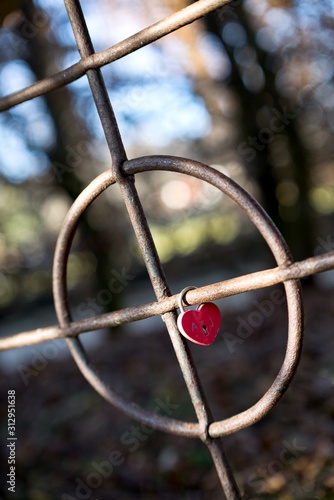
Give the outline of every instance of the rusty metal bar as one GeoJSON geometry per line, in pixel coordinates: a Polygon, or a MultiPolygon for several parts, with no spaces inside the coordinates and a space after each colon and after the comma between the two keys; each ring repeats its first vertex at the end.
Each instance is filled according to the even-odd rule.
{"type": "Polygon", "coordinates": [[[16,105],[62,87],[82,77],[88,70],[100,68],[133,52],[189,24],[215,10],[231,2],[233,0],[198,0],[198,1],[148,27],[107,49],[87,56],[68,68],[49,77],[43,79],[19,91],[4,97],[0,99],[0,111],[5,111],[16,105]]]}
{"type": "MultiPolygon", "coordinates": [[[[96,69],[88,69],[87,75],[91,90],[104,132],[111,156],[112,162],[112,167],[117,170],[119,167],[127,158],[126,154],[114,113],[106,88],[100,68],[96,69]]],[[[84,16],[79,2],[75,0],[65,0],[65,4],[72,27],[80,55],[83,59],[92,55],[95,53],[92,41],[89,34],[84,16]]]]}
{"type": "MultiPolygon", "coordinates": [[[[164,273],[142,206],[135,187],[134,176],[125,176],[122,170],[122,165],[126,159],[126,155],[120,136],[117,124],[100,70],[89,70],[87,74],[96,106],[104,128],[106,137],[113,161],[112,170],[119,186],[155,293],[158,301],[170,295],[170,291],[164,273]]],[[[170,312],[162,316],[168,331],[199,422],[202,441],[206,440],[208,427],[212,417],[197,372],[187,345],[178,330],[174,313],[170,312]]],[[[106,385],[91,367],[82,347],[78,339],[67,339],[70,350],[82,373],[93,386],[105,397],[111,396],[111,402],[129,413],[129,405],[106,385]]],[[[87,56],[94,52],[93,47],[80,5],[79,0],[65,0],[66,6],[81,56],[87,56]]],[[[233,476],[225,455],[221,454],[220,460],[216,460],[215,464],[219,469],[218,474],[225,492],[233,499],[240,498],[233,476]]],[[[69,312],[66,295],[66,286],[59,287],[55,286],[54,293],[57,313],[60,323],[67,323],[69,318],[69,312]],[[61,295],[64,300],[57,300],[61,295]]],[[[58,246],[60,250],[55,256],[55,268],[60,270],[59,275],[63,277],[66,273],[67,250],[58,246]]],[[[149,417],[156,422],[156,417],[149,417]]],[[[132,408],[130,414],[134,413],[132,408]]]]}
{"type": "MultiPolygon", "coordinates": [[[[118,183],[136,235],[151,281],[154,290],[158,300],[169,296],[170,292],[141,203],[136,190],[133,176],[125,176],[121,169],[122,165],[126,159],[125,151],[122,145],[117,125],[100,70],[90,70],[87,74],[96,105],[103,125],[113,161],[113,172],[118,183]]],[[[168,331],[196,413],[201,431],[200,436],[203,441],[207,440],[207,431],[209,424],[213,419],[187,345],[178,330],[174,313],[170,312],[162,316],[168,331]]],[[[120,397],[112,391],[92,368],[78,339],[67,339],[70,350],[82,373],[98,392],[129,415],[133,415],[133,409],[120,397]]],[[[78,0],[65,0],[70,19],[81,56],[89,56],[94,50],[78,0]]],[[[221,483],[226,494],[229,498],[237,500],[240,496],[225,454],[221,453],[219,459],[214,461],[221,483]]],[[[66,286],[55,286],[54,292],[57,315],[61,325],[67,323],[70,316],[66,295],[66,286]],[[61,295],[63,299],[57,300],[61,295]]],[[[67,250],[63,247],[57,246],[60,250],[55,257],[55,269],[60,269],[59,274],[63,278],[66,273],[67,250]]],[[[145,419],[147,423],[156,425],[157,417],[137,414],[136,418],[145,419]]],[[[57,271],[55,271],[56,280],[57,284],[57,271]]]]}
{"type": "MultiPolygon", "coordinates": [[[[0,351],[33,345],[66,337],[73,337],[83,333],[107,328],[111,328],[163,314],[177,309],[179,294],[175,294],[157,302],[147,303],[115,311],[69,323],[66,327],[62,328],[56,325],[23,332],[7,336],[0,337],[0,351]]],[[[293,279],[300,279],[334,269],[334,251],[298,262],[293,263],[286,267],[278,267],[234,278],[213,284],[197,288],[187,293],[187,302],[191,305],[196,305],[204,302],[217,300],[246,292],[271,286],[293,279]]]]}
{"type": "MultiPolygon", "coordinates": [[[[169,296],[170,292],[158,254],[139,198],[135,186],[134,177],[123,175],[122,166],[126,159],[126,154],[122,143],[117,124],[100,70],[89,70],[87,74],[95,102],[105,133],[112,159],[112,169],[115,179],[118,183],[141,251],[149,274],[154,291],[158,300],[169,296]]],[[[165,314],[163,318],[170,336],[198,419],[201,439],[206,442],[209,423],[213,420],[194,364],[191,358],[190,352],[185,341],[181,336],[176,325],[175,313],[170,312],[165,314]]],[[[67,338],[66,341],[73,357],[82,373],[95,389],[110,402],[128,415],[156,428],[159,418],[161,426],[168,425],[156,415],[150,414],[139,408],[135,409],[109,387],[90,363],[80,341],[76,338],[67,338]]],[[[56,312],[61,326],[67,326],[71,317],[68,305],[66,288],[66,268],[68,253],[76,226],[75,222],[66,244],[66,239],[58,239],[54,263],[54,292],[56,312]]],[[[81,56],[89,56],[94,50],[81,8],[79,0],[65,0],[66,6],[81,56]]],[[[228,498],[238,500],[240,496],[232,473],[225,455],[221,452],[220,459],[214,461],[223,488],[228,498]]],[[[174,426],[178,432],[188,431],[192,424],[174,422],[174,426]]],[[[171,426],[167,426],[170,433],[171,426]]]]}
{"type": "MultiPolygon", "coordinates": [[[[133,181],[129,183],[123,183],[121,187],[124,201],[128,211],[134,231],[154,289],[158,301],[168,297],[170,292],[148,224],[133,181]]],[[[187,343],[178,330],[176,322],[175,312],[166,312],[162,317],[170,336],[173,347],[198,419],[200,431],[200,437],[204,443],[208,445],[208,428],[213,418],[187,343]]],[[[226,496],[231,500],[239,500],[240,495],[221,442],[219,447],[210,439],[209,449],[212,454],[217,473],[226,496]]]]}
{"type": "MultiPolygon", "coordinates": [[[[212,439],[208,440],[208,428],[213,418],[187,343],[178,330],[176,322],[175,312],[168,312],[161,316],[169,333],[174,350],[181,370],[201,429],[200,438],[208,446],[213,458],[217,473],[226,496],[231,500],[240,500],[240,495],[232,472],[226,456],[223,450],[223,443],[215,444],[212,439]]],[[[158,301],[170,297],[170,292],[151,233],[142,205],[135,188],[134,179],[131,178],[131,183],[121,183],[123,199],[127,208],[136,237],[158,301]]]]}
{"type": "Polygon", "coordinates": [[[226,457],[224,449],[223,450],[222,439],[209,439],[206,443],[217,471],[219,478],[224,490],[227,500],[239,500],[242,498],[239,491],[238,487],[226,457]]]}
{"type": "MultiPolygon", "coordinates": [[[[79,338],[65,338],[70,351],[82,374],[97,392],[115,407],[130,417],[143,423],[153,428],[170,432],[171,428],[177,434],[189,437],[199,437],[199,426],[195,423],[182,422],[157,415],[128,402],[111,388],[88,359],[79,338]]],[[[71,315],[67,298],[66,269],[66,264],[71,244],[79,219],[80,212],[75,211],[66,219],[68,223],[63,226],[62,238],[58,239],[55,256],[53,274],[55,308],[61,328],[66,328],[71,321],[71,315]]],[[[89,71],[88,76],[92,92],[103,126],[111,153],[114,171],[118,171],[126,156],[107,92],[100,71],[89,71]]],[[[80,50],[84,54],[91,52],[93,48],[79,4],[76,0],[67,0],[67,6],[70,17],[80,50]]],[[[92,189],[88,192],[88,199],[91,203],[107,186],[115,181],[111,169],[90,184],[92,189]]]]}

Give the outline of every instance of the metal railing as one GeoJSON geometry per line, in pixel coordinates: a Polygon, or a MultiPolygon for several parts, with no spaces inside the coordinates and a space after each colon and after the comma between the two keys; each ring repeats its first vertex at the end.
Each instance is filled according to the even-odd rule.
{"type": "Polygon", "coordinates": [[[225,454],[221,437],[247,427],[262,419],[278,401],[289,386],[297,367],[301,351],[303,327],[303,306],[299,279],[334,268],[334,252],[307,259],[301,262],[294,262],[287,246],[275,225],[255,199],[235,182],[223,174],[201,163],[189,159],[167,156],[151,156],[128,160],[100,69],[104,65],[111,63],[226,4],[228,0],[200,0],[132,36],[108,49],[95,53],[82,11],[78,0],[64,0],[81,58],[76,64],[54,75],[44,79],[16,93],[0,99],[0,110],[6,110],[18,104],[63,86],[86,74],[105,135],[111,156],[111,169],[98,176],[82,192],[69,210],[61,229],[56,246],[53,269],[53,293],[59,325],[51,326],[0,338],[0,350],[22,347],[60,338],[65,338],[70,351],[81,372],[98,393],[114,406],[129,416],[154,429],[177,435],[201,439],[209,449],[224,492],[228,499],[237,499],[241,496],[225,454]],[[253,222],[268,244],[277,262],[277,267],[191,290],[187,294],[187,304],[192,305],[282,283],[286,292],[289,324],[285,358],[278,374],[271,386],[259,401],[247,410],[224,420],[216,421],[212,415],[187,343],[177,329],[176,316],[179,295],[171,295],[167,281],[134,182],[135,176],[143,172],[160,170],[176,172],[195,177],[216,187],[237,203],[253,222]],[[67,260],[81,214],[103,191],[117,182],[120,189],[156,296],[156,302],[139,305],[72,322],[67,296],[66,274],[67,260]],[[156,315],[161,315],[168,331],[197,417],[197,422],[188,422],[161,416],[143,409],[126,400],[109,386],[92,366],[78,336],[86,332],[138,321],[156,315]]]}

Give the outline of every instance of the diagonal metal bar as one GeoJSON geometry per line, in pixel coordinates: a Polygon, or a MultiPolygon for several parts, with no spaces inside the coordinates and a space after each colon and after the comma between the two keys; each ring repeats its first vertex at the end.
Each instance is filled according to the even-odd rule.
{"type": "MultiPolygon", "coordinates": [[[[115,177],[119,184],[122,195],[155,293],[158,300],[169,296],[170,292],[142,205],[135,187],[134,177],[125,175],[121,169],[126,157],[116,121],[100,70],[90,70],[87,74],[97,109],[103,125],[113,161],[112,168],[115,177]]],[[[181,336],[176,325],[175,313],[170,312],[162,316],[168,331],[198,419],[203,441],[207,441],[209,424],[213,419],[187,345],[181,336]]],[[[79,0],[65,0],[66,6],[81,56],[89,56],[94,50],[81,8],[79,0]]],[[[218,447],[211,444],[209,449],[215,459],[214,463],[223,488],[229,500],[238,500],[240,496],[233,474],[220,444],[220,456],[218,461],[218,447]]],[[[72,354],[83,374],[99,392],[103,391],[108,395],[95,372],[91,370],[83,349],[78,339],[68,339],[67,342],[72,354]]],[[[62,327],[68,323],[68,308],[61,307],[61,302],[55,300],[56,310],[62,327]]],[[[118,400],[118,405],[127,411],[122,399],[113,393],[112,400],[118,400]]],[[[64,271],[60,271],[61,281],[65,281],[64,271]]]]}
{"type": "MultiPolygon", "coordinates": [[[[119,162],[113,170],[118,178],[121,192],[146,266],[158,301],[170,295],[169,289],[142,206],[135,187],[134,178],[130,176],[126,176],[120,172],[121,165],[119,162]]],[[[91,88],[100,117],[102,117],[105,130],[118,129],[100,70],[90,70],[87,75],[91,84],[91,88]],[[109,113],[105,113],[105,105],[106,101],[108,106],[109,113]],[[103,99],[95,98],[103,94],[103,99]]],[[[81,56],[87,56],[93,52],[93,47],[80,5],[79,0],[65,0],[66,6],[81,56]]],[[[194,405],[201,421],[205,420],[204,427],[208,426],[207,416],[204,410],[204,396],[201,392],[194,366],[191,362],[184,363],[190,359],[190,353],[183,352],[182,360],[184,365],[184,376],[186,377],[194,405]]],[[[111,153],[119,148],[119,143],[115,144],[106,136],[111,153]]],[[[165,319],[167,323],[171,313],[165,319]]]]}
{"type": "MultiPolygon", "coordinates": [[[[226,496],[230,500],[237,500],[241,498],[232,472],[224,452],[222,443],[214,445],[212,439],[208,440],[208,428],[213,418],[188,346],[178,330],[176,323],[176,317],[174,312],[167,312],[162,317],[171,338],[172,344],[197,416],[201,431],[201,439],[206,444],[210,443],[209,450],[213,458],[217,473],[226,496]]],[[[129,182],[121,183],[121,189],[134,231],[158,301],[168,297],[170,292],[159,258],[142,205],[135,188],[134,179],[129,182]]]]}
{"type": "Polygon", "coordinates": [[[237,485],[226,456],[224,451],[222,439],[216,438],[209,438],[206,443],[210,453],[225,493],[227,500],[239,500],[242,498],[238,489],[237,485]],[[227,478],[231,478],[228,481],[227,478]]]}
{"type": "MultiPolygon", "coordinates": [[[[82,374],[98,393],[114,406],[132,418],[136,419],[148,426],[169,432],[173,429],[176,434],[191,437],[198,437],[200,432],[199,424],[183,422],[156,415],[128,402],[121,396],[117,394],[101,376],[96,368],[91,364],[79,339],[75,338],[65,338],[69,349],[82,374]]],[[[87,74],[96,106],[104,129],[109,148],[111,153],[113,172],[109,171],[102,176],[102,184],[95,180],[90,184],[94,187],[92,201],[113,179],[118,177],[121,164],[125,162],[126,156],[119,132],[117,124],[100,70],[92,70],[87,74]]],[[[56,247],[53,275],[54,298],[56,311],[61,328],[66,328],[71,321],[71,315],[67,298],[66,275],[66,263],[71,243],[77,223],[75,216],[67,219],[73,224],[64,225],[62,233],[65,237],[66,245],[59,240],[56,247]]],[[[94,50],[81,9],[80,3],[76,0],[65,0],[69,15],[81,54],[86,55],[94,50]]],[[[130,183],[133,177],[127,177],[124,183],[130,183]]]]}
{"type": "Polygon", "coordinates": [[[233,0],[199,0],[194,3],[148,27],[107,49],[87,56],[68,68],[33,84],[17,92],[4,97],[0,99],[0,111],[4,111],[23,102],[39,96],[62,87],[82,77],[89,69],[97,69],[123,57],[185,26],[223,6],[231,2],[233,0]]]}
{"type": "MultiPolygon", "coordinates": [[[[98,69],[88,69],[87,75],[93,97],[102,125],[112,159],[112,165],[115,170],[127,159],[126,154],[114,113],[106,88],[101,71],[98,67],[98,69]]],[[[64,1],[76,41],[80,55],[83,59],[89,57],[95,53],[92,41],[89,34],[84,16],[79,2],[72,0],[66,0],[64,1]]]]}

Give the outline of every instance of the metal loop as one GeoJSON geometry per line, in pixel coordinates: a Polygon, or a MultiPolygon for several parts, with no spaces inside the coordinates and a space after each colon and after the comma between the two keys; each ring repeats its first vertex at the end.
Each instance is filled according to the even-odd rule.
{"type": "MultiPolygon", "coordinates": [[[[279,266],[286,267],[293,261],[289,250],[280,233],[267,214],[254,198],[234,181],[225,175],[202,163],[187,159],[167,156],[152,156],[126,161],[123,166],[125,177],[143,172],[164,170],[186,174],[207,182],[219,189],[237,203],[253,222],[268,244],[279,266]]],[[[303,316],[302,298],[299,280],[294,279],[284,282],[287,299],[289,325],[288,326],[288,340],[284,362],[276,378],[271,386],[258,402],[248,409],[227,419],[210,423],[207,434],[212,438],[232,433],[250,426],[265,416],[283,395],[292,379],[298,364],[302,344],[303,316]]],[[[108,187],[115,183],[116,179],[110,171],[106,171],[94,180],[79,196],[70,209],[61,229],[56,247],[53,272],[53,284],[56,313],[61,327],[66,329],[71,320],[71,316],[68,303],[66,281],[66,266],[71,244],[81,215],[92,202],[108,187]]],[[[67,338],[67,343],[78,366],[89,383],[109,402],[132,418],[159,430],[189,437],[200,437],[201,433],[199,423],[182,421],[160,416],[140,408],[114,392],[104,381],[88,359],[79,339],[67,338]]]]}
{"type": "Polygon", "coordinates": [[[181,310],[181,313],[184,313],[184,309],[183,302],[187,305],[189,305],[185,299],[185,297],[186,293],[190,290],[196,289],[198,287],[193,286],[189,286],[185,288],[180,292],[180,294],[178,300],[179,309],[181,310]]]}

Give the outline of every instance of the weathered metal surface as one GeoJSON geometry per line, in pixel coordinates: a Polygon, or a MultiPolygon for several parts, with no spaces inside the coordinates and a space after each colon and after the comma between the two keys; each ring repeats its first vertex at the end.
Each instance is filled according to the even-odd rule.
{"type": "MultiPolygon", "coordinates": [[[[72,322],[66,327],[62,329],[57,325],[41,328],[7,336],[0,337],[0,351],[33,345],[66,337],[70,337],[100,329],[110,328],[160,315],[175,310],[178,306],[179,294],[175,294],[159,302],[146,303],[131,307],[72,322]]],[[[228,280],[198,288],[194,291],[187,293],[187,302],[191,305],[196,305],[202,302],[222,299],[234,295],[282,283],[289,280],[302,278],[334,269],[334,252],[300,261],[283,268],[279,267],[233,278],[228,280]]]]}

